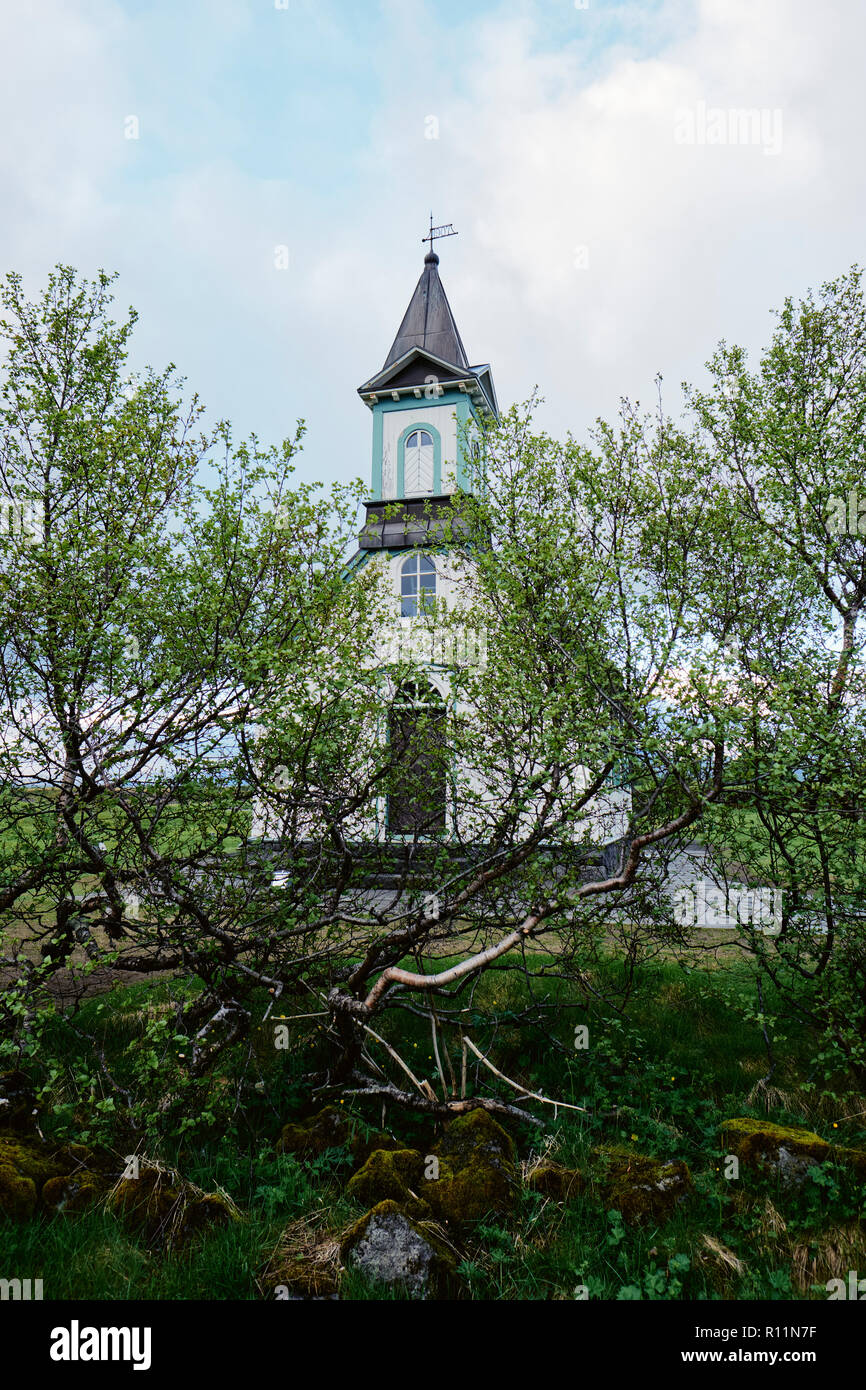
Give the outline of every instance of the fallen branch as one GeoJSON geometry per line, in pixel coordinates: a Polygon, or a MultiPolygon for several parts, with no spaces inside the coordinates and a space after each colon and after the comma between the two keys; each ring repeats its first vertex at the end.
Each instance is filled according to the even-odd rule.
{"type": "Polygon", "coordinates": [[[586,1113],[586,1108],[548,1098],[538,1093],[530,1091],[506,1076],[491,1063],[468,1037],[464,1035],[463,1042],[489,1070],[501,1080],[527,1098],[531,1098],[558,1108],[565,1108],[586,1113]]]}
{"type": "MultiPolygon", "coordinates": [[[[342,1094],[372,1097],[383,1097],[402,1107],[444,1118],[448,1118],[477,1109],[483,1109],[494,1115],[502,1115],[539,1127],[542,1121],[531,1114],[505,1102],[476,1097],[440,1102],[399,1090],[389,1082],[387,1085],[370,1085],[343,1091],[342,1094]]],[[[367,1081],[366,1077],[358,1076],[359,1081],[367,1081]]]]}

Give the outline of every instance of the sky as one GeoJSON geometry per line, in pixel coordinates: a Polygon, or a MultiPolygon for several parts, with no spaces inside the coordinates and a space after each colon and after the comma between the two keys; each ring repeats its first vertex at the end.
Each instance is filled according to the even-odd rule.
{"type": "Polygon", "coordinates": [[[269,444],[292,434],[299,417],[308,425],[298,476],[328,482],[370,477],[371,417],[355,391],[384,361],[422,267],[428,215],[460,232],[439,244],[440,272],[471,362],[491,364],[501,406],[524,400],[536,385],[544,398],[538,423],[556,435],[584,438],[596,417],[612,418],[622,396],[651,405],[659,372],[668,410],[677,411],[681,380],[702,381],[705,363],[721,338],[758,352],[773,330],[772,310],[862,261],[866,213],[862,148],[866,5],[848,0],[472,0],[3,0],[1,11],[0,275],[17,270],[34,298],[56,262],[117,272],[116,311],[137,307],[133,365],[174,363],[211,413],[269,444]]]}

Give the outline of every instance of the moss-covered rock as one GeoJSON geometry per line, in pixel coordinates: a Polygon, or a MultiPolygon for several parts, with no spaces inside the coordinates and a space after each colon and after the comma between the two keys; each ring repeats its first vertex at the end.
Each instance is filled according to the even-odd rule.
{"type": "Polygon", "coordinates": [[[516,1161],[516,1147],[514,1141],[504,1128],[484,1108],[475,1108],[449,1121],[443,1135],[431,1152],[442,1158],[447,1158],[456,1169],[476,1157],[500,1160],[514,1168],[516,1161]]]}
{"type": "Polygon", "coordinates": [[[104,1178],[87,1170],[83,1170],[76,1174],[69,1174],[48,1179],[43,1186],[41,1193],[41,1203],[50,1214],[74,1214],[90,1209],[106,1196],[108,1185],[104,1178]]]}
{"type": "Polygon", "coordinates": [[[162,1237],[168,1242],[171,1236],[174,1222],[178,1221],[182,1213],[182,1196],[178,1187],[173,1184],[171,1175],[157,1168],[142,1168],[138,1177],[123,1178],[111,1189],[106,1202],[107,1209],[120,1219],[127,1229],[152,1241],[162,1237]]]}
{"type": "Polygon", "coordinates": [[[815,1133],[799,1127],[778,1125],[766,1120],[747,1117],[737,1117],[725,1121],[720,1128],[721,1143],[748,1168],[775,1171],[785,1181],[796,1183],[802,1182],[811,1166],[831,1158],[831,1145],[815,1133]]]}
{"type": "Polygon", "coordinates": [[[416,1150],[375,1150],[350,1180],[346,1191],[368,1208],[386,1200],[392,1200],[401,1204],[411,1216],[430,1216],[431,1209],[421,1193],[425,1164],[424,1157],[416,1150]]]}
{"type": "Polygon", "coordinates": [[[381,1130],[366,1132],[358,1125],[350,1135],[348,1143],[352,1156],[353,1165],[356,1171],[363,1166],[372,1153],[382,1151],[395,1151],[404,1149],[403,1143],[386,1132],[381,1130]]]}
{"type": "Polygon", "coordinates": [[[457,1296],[459,1289],[455,1257],[426,1222],[415,1222],[396,1202],[388,1200],[378,1204],[344,1233],[340,1247],[341,1257],[345,1265],[358,1269],[369,1278],[389,1285],[402,1287],[412,1298],[446,1299],[457,1296]]]}
{"type": "Polygon", "coordinates": [[[302,1257],[290,1262],[279,1271],[279,1277],[270,1291],[274,1297],[291,1301],[306,1300],[326,1300],[338,1298],[339,1292],[339,1275],[332,1266],[307,1258],[302,1257]]]}
{"type": "Polygon", "coordinates": [[[801,1183],[812,1165],[833,1162],[849,1169],[857,1178],[866,1181],[866,1151],[857,1148],[832,1144],[814,1132],[798,1126],[785,1126],[752,1117],[737,1117],[725,1121],[720,1127],[721,1144],[731,1153],[737,1156],[743,1165],[755,1171],[775,1172],[785,1181],[801,1183]]]}
{"type": "Polygon", "coordinates": [[[82,1174],[94,1181],[83,1165],[92,1158],[90,1150],[78,1145],[53,1146],[34,1136],[8,1133],[0,1138],[0,1212],[14,1220],[26,1219],[40,1206],[50,1212],[55,1209],[60,1189],[72,1181],[72,1175],[82,1174]]]}
{"type": "Polygon", "coordinates": [[[31,1135],[7,1134],[0,1137],[0,1170],[5,1176],[0,1185],[0,1211],[17,1219],[28,1216],[38,1207],[50,1214],[84,1210],[105,1194],[111,1185],[108,1174],[116,1170],[116,1160],[107,1155],[98,1155],[86,1146],[73,1143],[57,1146],[31,1135]]]}
{"type": "Polygon", "coordinates": [[[165,1246],[182,1244],[196,1232],[215,1225],[225,1225],[239,1216],[234,1204],[220,1193],[203,1193],[171,1172],[154,1167],[143,1167],[137,1178],[123,1178],[111,1189],[106,1201],[107,1208],[115,1214],[131,1232],[142,1235],[149,1242],[165,1246]]]}
{"type": "Polygon", "coordinates": [[[308,1119],[284,1125],[276,1146],[278,1152],[293,1154],[302,1159],[317,1157],[328,1149],[343,1147],[349,1149],[355,1168],[362,1166],[374,1151],[400,1149],[402,1144],[384,1131],[369,1131],[358,1119],[337,1106],[326,1106],[308,1119]]]}
{"type": "Polygon", "coordinates": [[[338,1107],[327,1106],[308,1119],[283,1126],[277,1145],[277,1151],[305,1158],[317,1156],[331,1148],[348,1146],[350,1135],[349,1117],[338,1107]]]}
{"type": "Polygon", "coordinates": [[[186,1201],[178,1228],[178,1240],[182,1241],[207,1228],[224,1227],[238,1219],[238,1212],[232,1203],[220,1193],[213,1192],[204,1194],[186,1201]]]}
{"type": "Polygon", "coordinates": [[[8,1136],[0,1136],[0,1166],[11,1168],[21,1176],[33,1180],[38,1193],[49,1178],[62,1175],[70,1171],[71,1163],[63,1158],[62,1153],[37,1138],[22,1135],[8,1136]]]}
{"type": "Polygon", "coordinates": [[[599,1166],[597,1184],[605,1204],[611,1210],[619,1210],[625,1220],[635,1224],[650,1220],[664,1220],[671,1216],[678,1205],[692,1193],[694,1186],[688,1166],[681,1160],[666,1161],[640,1154],[619,1146],[601,1146],[593,1151],[599,1166]]]}
{"type": "Polygon", "coordinates": [[[848,1168],[862,1181],[866,1181],[866,1151],[846,1146],[832,1146],[831,1157],[834,1162],[841,1163],[848,1168]]]}
{"type": "Polygon", "coordinates": [[[439,1219],[457,1227],[479,1220],[490,1214],[504,1214],[516,1204],[519,1188],[515,1143],[510,1136],[487,1111],[477,1108],[450,1121],[443,1135],[430,1153],[438,1162],[438,1177],[425,1177],[421,1194],[439,1219]]]}
{"type": "Polygon", "coordinates": [[[36,1185],[32,1179],[21,1174],[11,1165],[0,1162],[0,1215],[12,1220],[25,1220],[32,1216],[36,1208],[38,1197],[36,1185]]]}
{"type": "Polygon", "coordinates": [[[35,1136],[8,1133],[0,1138],[0,1212],[15,1220],[27,1219],[39,1206],[52,1213],[55,1209],[59,1189],[70,1181],[72,1175],[85,1172],[84,1162],[91,1157],[90,1151],[80,1146],[52,1146],[35,1136]]]}
{"type": "Polygon", "coordinates": [[[531,1190],[558,1201],[566,1202],[578,1196],[585,1190],[586,1182],[579,1170],[569,1168],[550,1162],[544,1162],[530,1172],[526,1180],[526,1186],[531,1190]]]}

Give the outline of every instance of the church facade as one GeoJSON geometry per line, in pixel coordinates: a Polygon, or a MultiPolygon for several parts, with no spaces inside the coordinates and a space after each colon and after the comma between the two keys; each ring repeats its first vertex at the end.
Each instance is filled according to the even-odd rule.
{"type": "MultiPolygon", "coordinates": [[[[439,274],[439,260],[432,241],[421,274],[382,368],[357,389],[372,418],[372,484],[357,550],[345,566],[347,583],[365,567],[375,566],[389,600],[392,620],[383,626],[373,659],[383,674],[382,740],[397,748],[405,773],[352,828],[360,841],[455,840],[465,844],[484,837],[485,807],[501,801],[502,789],[489,784],[489,772],[450,765],[447,755],[449,720],[467,713],[454,689],[454,666],[493,661],[483,626],[450,623],[440,632],[432,615],[444,609],[459,613],[463,598],[472,592],[472,560],[460,539],[460,498],[484,486],[483,438],[485,427],[498,420],[498,407],[490,364],[471,365],[439,274]],[[455,781],[470,792],[466,797],[454,796],[455,781]],[[388,671],[399,662],[401,676],[392,680],[388,671]]],[[[598,796],[592,804],[593,841],[600,846],[618,841],[626,832],[630,798],[622,788],[598,796]]],[[[254,810],[253,838],[274,839],[268,807],[260,803],[254,810]]],[[[575,767],[571,784],[580,786],[583,770],[575,767]]]]}

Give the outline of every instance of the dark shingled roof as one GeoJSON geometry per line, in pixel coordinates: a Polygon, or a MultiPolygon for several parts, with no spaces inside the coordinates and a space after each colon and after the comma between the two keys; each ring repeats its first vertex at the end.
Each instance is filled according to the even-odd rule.
{"type": "Polygon", "coordinates": [[[414,347],[424,348],[446,362],[464,369],[469,367],[468,359],[438,272],[439,257],[434,251],[425,256],[424,268],[383,368],[386,368],[414,347]]]}

